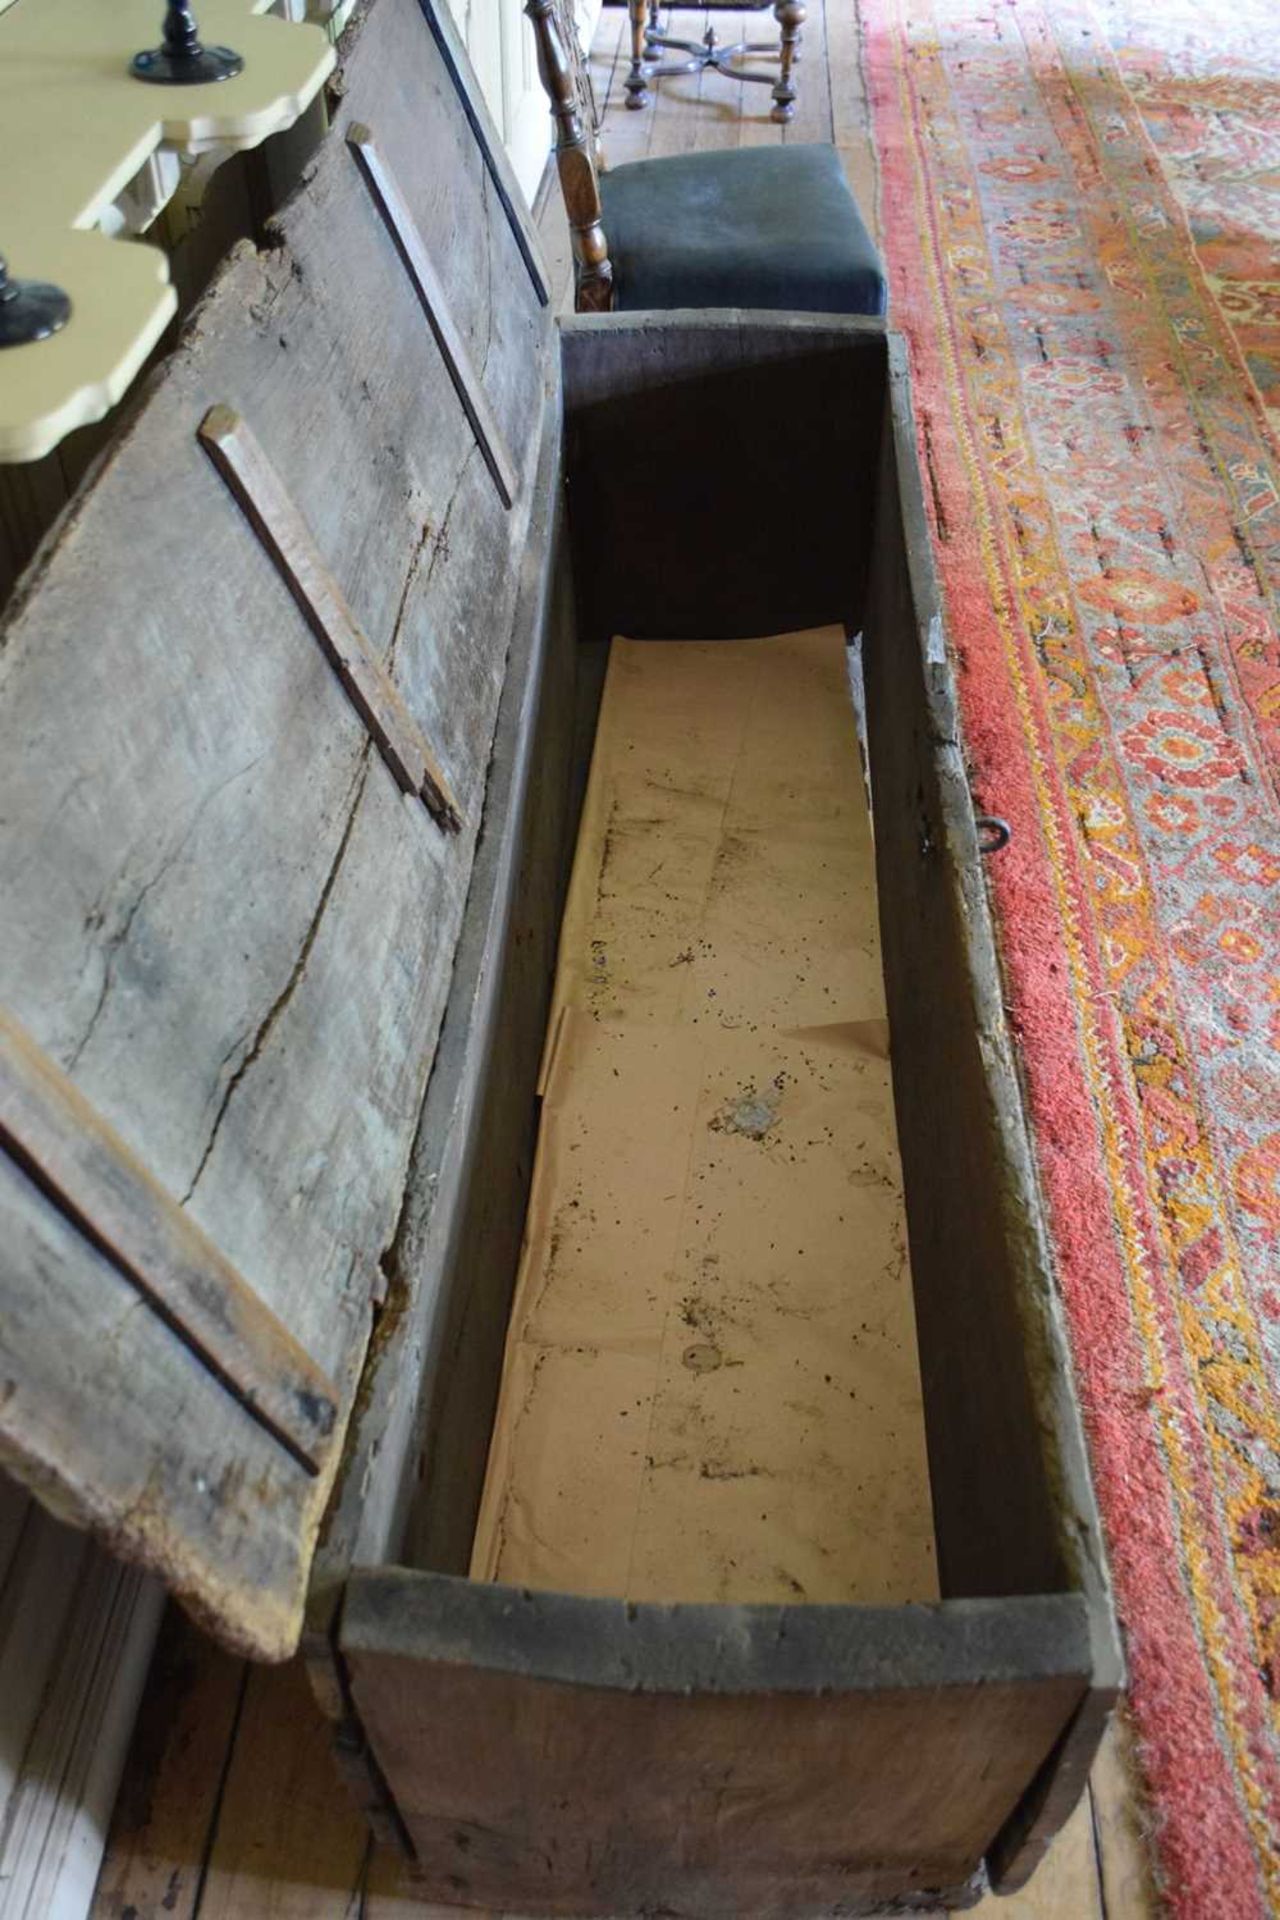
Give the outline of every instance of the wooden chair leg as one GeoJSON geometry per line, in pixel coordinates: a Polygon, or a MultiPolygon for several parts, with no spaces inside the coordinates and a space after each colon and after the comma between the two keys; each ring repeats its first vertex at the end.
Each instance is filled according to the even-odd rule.
{"type": "Polygon", "coordinates": [[[526,0],[525,11],[534,28],[540,77],[552,109],[556,132],[555,150],[559,179],[568,218],[575,269],[575,305],[578,312],[606,312],[611,308],[613,273],[601,220],[602,210],[595,160],[596,136],[578,96],[574,70],[555,16],[555,0],[526,0]]]}
{"type": "Polygon", "coordinates": [[[798,52],[800,38],[807,11],[801,0],[777,0],[773,10],[780,27],[779,77],[772,91],[774,103],[770,118],[776,123],[784,123],[794,118],[796,94],[793,71],[798,52]]]}
{"type": "Polygon", "coordinates": [[[639,111],[650,103],[651,96],[647,85],[649,66],[647,57],[646,30],[649,23],[650,0],[628,0],[631,42],[631,61],[630,70],[625,86],[626,108],[639,111]]]}

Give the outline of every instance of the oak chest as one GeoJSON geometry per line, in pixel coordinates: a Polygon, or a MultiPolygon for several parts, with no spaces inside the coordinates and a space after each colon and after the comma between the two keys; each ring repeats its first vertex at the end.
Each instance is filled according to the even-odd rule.
{"type": "MultiPolygon", "coordinates": [[[[30,572],[7,619],[0,656],[0,1145],[0,1444],[6,1464],[54,1507],[161,1576],[212,1634],[262,1660],[305,1652],[346,1770],[440,1901],[530,1913],[792,1915],[971,1900],[982,1880],[1018,1887],[1074,1804],[1121,1676],[1114,1622],[999,983],[925,520],[902,346],[877,322],[694,312],[553,320],[539,251],[446,19],[413,0],[374,0],[346,36],[336,124],[265,251],[238,251],[30,572]],[[715,707],[714,643],[827,627],[859,642],[885,1007],[936,1595],[893,1602],[811,1598],[792,1570],[779,1597],[725,1579],[686,1596],[674,1559],[648,1599],[617,1581],[471,1577],[518,1272],[523,1300],[557,1022],[556,953],[611,638],[702,642],[677,720],[715,707]]],[[[749,1074],[722,1123],[762,1152],[775,1112],[749,1074]]],[[[793,844],[783,802],[756,825],[786,867],[793,844]]],[[[693,1316],[691,1374],[732,1356],[693,1316]]],[[[778,792],[794,800],[808,756],[798,735],[778,792]]],[[[830,1333],[833,1378],[857,1338],[830,1333]]],[[[700,983],[695,945],[669,956],[700,983]]],[[[866,1463],[835,1457],[833,1486],[866,1463]]]]}

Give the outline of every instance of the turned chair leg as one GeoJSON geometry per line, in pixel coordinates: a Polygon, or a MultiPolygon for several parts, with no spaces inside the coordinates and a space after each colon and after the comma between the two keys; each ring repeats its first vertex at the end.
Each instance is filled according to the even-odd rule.
{"type": "Polygon", "coordinates": [[[628,0],[631,43],[631,65],[625,88],[627,109],[640,110],[647,106],[651,98],[647,84],[649,69],[646,40],[646,31],[649,21],[649,0],[628,0]]]}
{"type": "Polygon", "coordinates": [[[775,122],[784,123],[794,118],[796,93],[792,72],[797,58],[801,32],[806,16],[806,7],[797,0],[777,0],[773,10],[780,27],[779,77],[773,89],[771,119],[775,122]]]}

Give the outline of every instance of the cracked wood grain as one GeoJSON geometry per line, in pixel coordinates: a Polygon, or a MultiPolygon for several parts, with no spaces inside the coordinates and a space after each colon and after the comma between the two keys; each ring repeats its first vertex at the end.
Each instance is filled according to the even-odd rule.
{"type": "Polygon", "coordinates": [[[318,1472],[335,1439],[337,1389],[208,1239],[80,1093],[8,1014],[0,1008],[0,1147],[55,1201],[61,1211],[135,1287],[232,1394],[311,1474],[318,1472]]]}
{"type": "Polygon", "coordinates": [[[198,1185],[217,1143],[222,1125],[234,1097],[249,1070],[261,1057],[272,1033],[303,977],[349,846],[368,772],[369,761],[367,745],[362,754],[354,796],[337,851],[327,874],[314,912],[286,982],[269,1007],[226,1085],[198,1164],[182,1197],[183,1204],[190,1200],[198,1185]]]}
{"type": "Polygon", "coordinates": [[[505,221],[489,219],[489,177],[415,0],[379,0],[350,59],[338,130],[277,222],[273,249],[234,253],[7,617],[0,658],[0,1002],[58,1065],[335,1386],[334,1445],[313,1475],[240,1405],[120,1271],[8,1157],[0,1152],[0,1457],[58,1510],[167,1579],[192,1611],[235,1648],[278,1659],[296,1643],[310,1560],[366,1355],[381,1253],[394,1235],[467,899],[525,544],[553,341],[505,221]],[[460,828],[441,833],[393,775],[308,624],[312,618],[211,467],[194,427],[220,401],[250,422],[356,627],[372,638],[405,712],[447,770],[460,828]],[[517,504],[504,509],[417,300],[341,136],[351,112],[377,129],[520,473],[517,504]],[[135,533],[157,511],[189,533],[183,566],[135,533]]]}
{"type": "Polygon", "coordinates": [[[462,821],[444,773],[390,677],[358,624],[306,525],[249,425],[229,406],[213,406],[200,422],[199,437],[256,533],[280,569],[352,701],[402,790],[421,798],[440,826],[455,833],[462,821]]]}
{"type": "MultiPolygon", "coordinates": [[[[150,897],[176,865],[205,813],[225,790],[254,770],[264,756],[260,753],[210,788],[192,808],[190,817],[173,845],[165,854],[153,872],[134,894],[115,927],[104,938],[102,948],[103,961],[102,978],[94,1007],[67,1063],[68,1072],[73,1073],[91,1044],[114,984],[117,957],[127,946],[135,921],[150,897]]],[[[104,907],[96,902],[85,917],[86,931],[96,930],[104,925],[104,907]]]]}

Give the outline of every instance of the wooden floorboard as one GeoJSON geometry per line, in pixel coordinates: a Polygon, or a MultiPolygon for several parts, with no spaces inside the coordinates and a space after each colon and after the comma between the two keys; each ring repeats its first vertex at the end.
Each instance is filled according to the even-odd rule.
{"type": "MultiPolygon", "coordinates": [[[[328,1734],[300,1666],[253,1670],[221,1653],[173,1611],[168,1616],[116,1811],[91,1920],[446,1920],[453,1912],[416,1899],[397,1857],[372,1843],[331,1758],[328,1734]]],[[[591,56],[607,156],[613,165],[658,154],[794,140],[835,141],[869,226],[877,228],[877,183],[861,64],[856,0],[813,0],[805,31],[796,120],[784,131],[769,120],[770,91],[712,73],[655,82],[653,107],[636,114],[623,105],[629,46],[625,8],[605,7],[591,56]]],[[[1124,1720],[1107,1736],[1085,1796],[1026,1891],[979,1904],[981,1920],[1148,1920],[1156,1911],[1124,1720]]],[[[683,37],[698,38],[711,17],[721,38],[776,36],[772,12],[678,9],[665,16],[683,37]]],[[[558,310],[572,307],[571,260],[564,211],[553,182],[539,221],[558,310]]]]}

